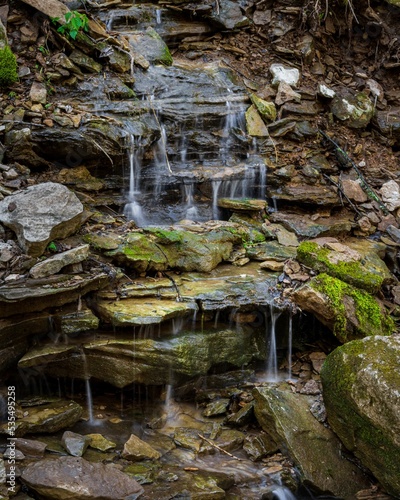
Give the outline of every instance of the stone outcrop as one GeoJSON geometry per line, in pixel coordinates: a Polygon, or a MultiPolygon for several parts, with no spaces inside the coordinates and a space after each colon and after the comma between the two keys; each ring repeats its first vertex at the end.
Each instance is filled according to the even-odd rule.
{"type": "Polygon", "coordinates": [[[400,386],[400,376],[398,368],[400,361],[400,339],[397,335],[392,337],[375,336],[353,341],[334,350],[327,358],[321,370],[321,376],[324,393],[324,400],[330,425],[348,450],[352,451],[361,461],[364,466],[368,467],[388,492],[396,497],[400,497],[400,398],[398,390],[400,386]]]}

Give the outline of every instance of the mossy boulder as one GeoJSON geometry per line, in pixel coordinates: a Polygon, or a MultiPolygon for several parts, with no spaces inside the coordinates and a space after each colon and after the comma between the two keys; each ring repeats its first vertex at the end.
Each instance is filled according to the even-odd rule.
{"type": "Polygon", "coordinates": [[[283,384],[279,386],[257,387],[252,391],[255,401],[254,411],[257,419],[263,429],[277,445],[280,450],[288,453],[297,465],[302,481],[309,486],[316,492],[329,493],[344,499],[353,500],[356,496],[356,492],[368,487],[369,481],[356,466],[346,459],[341,452],[341,444],[332,431],[316,420],[309,410],[314,400],[308,396],[293,393],[289,386],[283,384]]]}
{"type": "Polygon", "coordinates": [[[357,129],[366,127],[374,115],[374,106],[367,94],[360,92],[353,95],[347,89],[337,93],[331,103],[331,110],[334,116],[339,120],[345,122],[348,127],[357,129]]]}
{"type": "Polygon", "coordinates": [[[146,31],[136,32],[129,36],[129,44],[133,47],[134,51],[143,56],[149,61],[155,63],[160,63],[168,66],[172,65],[173,60],[168,47],[157,32],[153,28],[149,27],[146,31]]]}
{"type": "Polygon", "coordinates": [[[201,234],[179,229],[149,228],[141,232],[135,232],[129,233],[117,248],[105,253],[118,264],[133,268],[140,272],[151,271],[160,271],[168,269],[177,269],[183,271],[211,272],[220,262],[229,258],[235,243],[241,242],[241,236],[227,229],[213,230],[201,234]]]}
{"type": "Polygon", "coordinates": [[[276,120],[277,114],[276,108],[274,103],[270,101],[266,101],[260,98],[254,94],[250,94],[250,98],[253,104],[265,122],[272,122],[276,120]]]}
{"type": "Polygon", "coordinates": [[[361,461],[363,465],[369,468],[385,489],[396,498],[400,498],[400,396],[399,392],[400,382],[400,336],[374,336],[348,343],[334,350],[326,359],[321,372],[325,403],[330,425],[348,450],[352,451],[361,461]]]}
{"type": "Polygon", "coordinates": [[[364,254],[360,251],[351,249],[345,245],[338,245],[334,246],[328,243],[313,241],[303,241],[297,249],[297,259],[303,264],[319,272],[326,273],[356,287],[363,289],[371,293],[377,293],[383,284],[389,282],[392,278],[389,270],[386,265],[375,252],[367,250],[364,254]]]}
{"type": "Polygon", "coordinates": [[[356,339],[378,334],[389,335],[394,331],[395,326],[393,320],[379,301],[367,292],[356,288],[338,279],[322,273],[294,292],[292,298],[301,309],[312,313],[324,324],[331,329],[340,342],[344,343],[356,339]]]}
{"type": "Polygon", "coordinates": [[[0,48],[0,87],[8,87],[15,83],[18,78],[16,57],[13,53],[8,45],[5,45],[4,48],[0,48]]]}

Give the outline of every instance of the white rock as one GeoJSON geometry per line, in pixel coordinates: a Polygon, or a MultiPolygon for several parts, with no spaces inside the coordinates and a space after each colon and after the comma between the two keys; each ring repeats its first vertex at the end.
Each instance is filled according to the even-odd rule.
{"type": "Polygon", "coordinates": [[[298,69],[294,68],[286,68],[280,64],[272,64],[270,67],[270,71],[273,77],[272,81],[272,85],[277,86],[281,82],[286,83],[291,86],[297,86],[298,82],[300,78],[300,73],[298,69]]]}
{"type": "Polygon", "coordinates": [[[332,89],[323,84],[319,84],[318,87],[318,94],[326,98],[334,98],[336,94],[336,92],[332,89]]]}
{"type": "Polygon", "coordinates": [[[389,211],[393,211],[400,206],[400,188],[397,182],[393,180],[391,180],[382,185],[381,189],[379,191],[383,201],[386,205],[389,211]]]}

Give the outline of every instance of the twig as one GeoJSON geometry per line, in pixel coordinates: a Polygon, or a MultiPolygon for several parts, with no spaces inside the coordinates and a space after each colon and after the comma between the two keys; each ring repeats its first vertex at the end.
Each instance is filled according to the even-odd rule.
{"type": "Polygon", "coordinates": [[[84,139],[88,139],[93,142],[94,145],[103,152],[110,161],[112,166],[114,166],[113,160],[112,159],[109,155],[95,140],[88,136],[87,137],[82,134],[79,135],[84,139]]]}
{"type": "Polygon", "coordinates": [[[347,167],[351,166],[356,172],[359,178],[361,187],[370,199],[378,203],[380,208],[385,215],[390,214],[388,209],[379,197],[366,181],[363,175],[355,163],[348,155],[339,145],[324,132],[321,130],[317,131],[327,140],[334,146],[335,154],[338,160],[342,167],[347,167]]]}
{"type": "Polygon", "coordinates": [[[325,174],[323,174],[323,177],[328,180],[337,188],[341,195],[342,196],[345,198],[351,207],[357,214],[361,216],[362,215],[360,211],[358,209],[352,202],[344,192],[343,190],[338,183],[337,183],[329,176],[325,174]]]}
{"type": "Polygon", "coordinates": [[[242,461],[242,459],[238,457],[235,456],[222,448],[214,443],[213,442],[202,435],[200,434],[197,435],[213,447],[226,454],[232,458],[239,461],[242,461]]]}

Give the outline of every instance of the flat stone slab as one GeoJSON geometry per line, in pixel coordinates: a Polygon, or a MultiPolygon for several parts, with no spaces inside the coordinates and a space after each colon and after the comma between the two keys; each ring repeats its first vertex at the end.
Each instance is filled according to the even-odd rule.
{"type": "Polygon", "coordinates": [[[218,206],[222,208],[226,208],[235,211],[260,211],[265,209],[267,205],[266,200],[256,199],[250,199],[242,198],[244,199],[223,198],[218,199],[218,206]]]}

